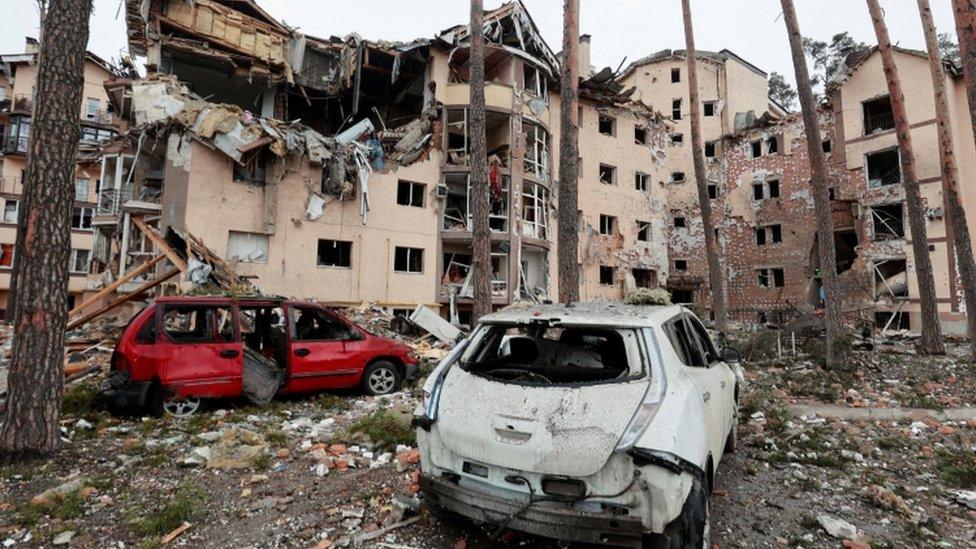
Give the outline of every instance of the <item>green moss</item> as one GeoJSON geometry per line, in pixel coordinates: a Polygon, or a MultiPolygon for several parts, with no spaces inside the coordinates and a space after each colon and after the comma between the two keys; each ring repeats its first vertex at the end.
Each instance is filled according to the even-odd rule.
{"type": "Polygon", "coordinates": [[[969,452],[958,449],[941,448],[936,451],[936,467],[942,480],[951,487],[970,490],[976,487],[976,458],[969,452]]]}
{"type": "Polygon", "coordinates": [[[171,499],[161,506],[141,516],[138,516],[139,510],[132,509],[128,512],[129,520],[136,532],[144,536],[161,536],[182,525],[182,523],[188,521],[201,512],[202,505],[206,500],[206,493],[195,484],[183,484],[176,492],[171,499]]]}
{"type": "Polygon", "coordinates": [[[84,416],[94,411],[94,407],[99,389],[96,385],[88,383],[80,383],[69,386],[65,391],[62,401],[62,416],[84,416]]]}
{"type": "Polygon", "coordinates": [[[396,445],[401,444],[412,446],[416,444],[415,434],[408,422],[402,419],[394,412],[387,410],[383,410],[362,418],[352,424],[348,430],[350,434],[362,433],[382,449],[393,449],[396,445]]]}

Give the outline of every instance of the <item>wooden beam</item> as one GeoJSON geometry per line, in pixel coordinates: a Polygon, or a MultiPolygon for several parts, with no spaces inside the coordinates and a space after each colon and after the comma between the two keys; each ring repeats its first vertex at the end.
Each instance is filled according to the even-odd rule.
{"type": "Polygon", "coordinates": [[[162,276],[150,281],[136,289],[135,291],[120,298],[99,309],[70,322],[67,326],[66,330],[71,330],[90,321],[95,318],[124,303],[129,301],[142,294],[158,286],[182,272],[179,268],[174,268],[162,276]]]}
{"type": "Polygon", "coordinates": [[[139,218],[131,216],[131,220],[142,233],[153,242],[162,253],[181,271],[185,272],[187,269],[187,264],[165,240],[159,232],[154,228],[147,225],[139,218]]]}
{"type": "Polygon", "coordinates": [[[89,305],[109,294],[127,282],[146,272],[167,256],[160,254],[145,262],[115,281],[84,301],[69,312],[69,317],[73,316],[79,313],[89,305]]]}

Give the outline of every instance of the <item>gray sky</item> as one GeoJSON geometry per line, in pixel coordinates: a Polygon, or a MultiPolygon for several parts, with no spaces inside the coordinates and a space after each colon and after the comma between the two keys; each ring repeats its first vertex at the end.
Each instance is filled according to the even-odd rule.
{"type": "MultiPolygon", "coordinates": [[[[463,0],[357,0],[257,0],[270,14],[310,34],[319,36],[342,35],[354,32],[371,39],[408,40],[419,37],[432,37],[437,31],[468,21],[469,3],[463,0]]],[[[592,35],[592,64],[598,67],[618,65],[625,56],[630,61],[664,48],[681,49],[684,45],[680,0],[581,0],[581,32],[592,35]]],[[[692,0],[697,48],[711,50],[728,48],[767,72],[778,71],[793,82],[793,70],[779,0],[692,0]]],[[[857,39],[869,43],[875,42],[866,6],[861,0],[795,0],[802,34],[827,41],[833,34],[847,30],[857,39]]],[[[95,0],[89,49],[104,58],[117,58],[126,48],[124,17],[117,16],[121,0],[95,0]]],[[[0,53],[22,52],[24,35],[36,36],[38,23],[35,0],[1,0],[4,14],[0,21],[0,53]]],[[[893,41],[901,46],[925,49],[916,3],[912,0],[881,0],[893,41]]],[[[558,0],[523,0],[554,52],[561,49],[562,2],[558,0]]],[[[939,32],[955,32],[949,0],[930,0],[939,32]]],[[[501,5],[501,0],[485,0],[485,8],[490,9],[501,5]]]]}

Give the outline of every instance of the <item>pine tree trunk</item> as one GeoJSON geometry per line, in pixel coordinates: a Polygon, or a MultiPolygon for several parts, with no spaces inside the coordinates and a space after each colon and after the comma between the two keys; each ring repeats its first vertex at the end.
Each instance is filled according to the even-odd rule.
{"type": "MultiPolygon", "coordinates": [[[[947,233],[954,245],[955,258],[950,256],[949,261],[957,260],[964,296],[966,311],[976,312],[976,265],[966,215],[958,189],[958,170],[953,148],[952,129],[947,94],[946,77],[936,29],[928,0],[918,0],[920,15],[925,36],[933,82],[939,141],[940,162],[942,167],[942,184],[946,213],[945,220],[947,233]]],[[[976,314],[967,314],[967,332],[970,342],[971,355],[976,361],[976,314]]]]}
{"type": "Polygon", "coordinates": [[[470,181],[471,210],[473,221],[473,247],[472,278],[474,299],[472,323],[481,317],[492,311],[490,238],[489,215],[490,211],[487,161],[484,65],[483,0],[472,0],[470,18],[469,105],[470,181]]]}
{"type": "Polygon", "coordinates": [[[925,354],[944,354],[931,259],[929,255],[925,212],[919,187],[912,141],[903,92],[883,14],[877,0],[866,0],[878,42],[893,112],[900,154],[903,184],[905,191],[917,283],[919,288],[921,315],[921,334],[920,351],[925,354]]]}
{"type": "Polygon", "coordinates": [[[817,219],[817,238],[822,280],[825,296],[826,368],[833,368],[835,364],[835,343],[842,330],[842,321],[838,291],[836,257],[826,161],[822,146],[822,138],[820,133],[816,100],[813,93],[797,18],[792,0],[781,0],[791,50],[803,120],[812,176],[811,182],[817,219]]]}
{"type": "Polygon", "coordinates": [[[708,193],[708,187],[701,131],[701,118],[697,72],[697,63],[690,4],[690,0],[682,0],[688,72],[690,120],[693,159],[698,195],[704,229],[705,243],[709,274],[709,284],[716,329],[721,332],[726,331],[727,321],[725,283],[720,260],[711,203],[708,193]]]}
{"type": "Polygon", "coordinates": [[[91,0],[61,0],[48,5],[42,38],[29,150],[15,253],[18,263],[17,290],[22,299],[16,299],[13,322],[14,329],[13,352],[9,371],[6,415],[0,434],[0,449],[5,461],[55,452],[60,446],[59,421],[63,387],[64,335],[67,318],[67,286],[74,170],[80,136],[80,116],[85,56],[91,0]]]}
{"type": "Polygon", "coordinates": [[[579,129],[578,110],[579,58],[579,0],[564,0],[564,11],[563,48],[561,68],[560,135],[558,201],[558,251],[557,266],[559,301],[565,303],[579,300],[580,280],[578,253],[579,232],[578,227],[578,164],[579,154],[578,135],[579,129]]]}

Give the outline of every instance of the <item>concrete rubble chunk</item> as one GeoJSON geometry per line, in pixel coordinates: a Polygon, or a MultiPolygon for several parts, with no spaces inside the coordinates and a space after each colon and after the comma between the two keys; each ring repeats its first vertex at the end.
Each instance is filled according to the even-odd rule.
{"type": "Polygon", "coordinates": [[[857,538],[858,530],[855,526],[844,520],[836,518],[826,514],[821,514],[817,516],[817,521],[830,536],[839,539],[852,539],[857,538]]]}
{"type": "Polygon", "coordinates": [[[461,335],[461,330],[456,327],[429,308],[422,304],[417,306],[410,316],[411,321],[422,328],[441,341],[447,343],[452,343],[458,339],[461,335]]]}

